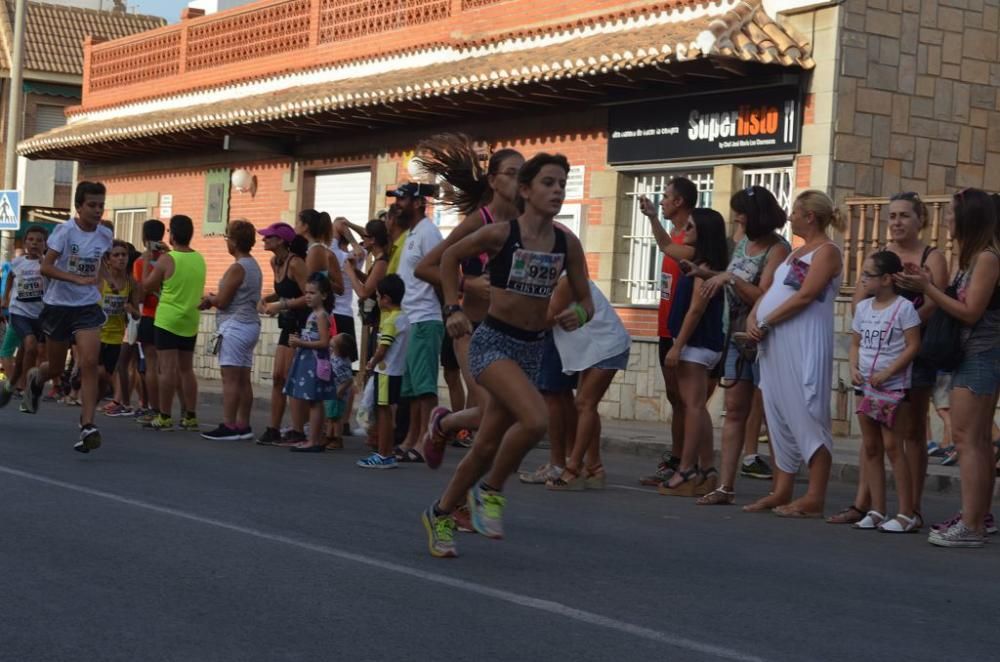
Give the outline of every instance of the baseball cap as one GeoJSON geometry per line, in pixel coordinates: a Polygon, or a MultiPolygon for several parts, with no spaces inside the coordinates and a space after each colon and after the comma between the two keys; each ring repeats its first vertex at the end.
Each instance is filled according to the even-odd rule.
{"type": "Polygon", "coordinates": [[[407,182],[387,191],[386,196],[396,198],[419,197],[437,197],[438,189],[436,185],[411,182],[407,182]]]}
{"type": "Polygon", "coordinates": [[[264,237],[270,237],[272,236],[280,238],[285,243],[290,244],[295,239],[296,233],[293,227],[286,223],[282,222],[276,222],[257,232],[264,237]]]}

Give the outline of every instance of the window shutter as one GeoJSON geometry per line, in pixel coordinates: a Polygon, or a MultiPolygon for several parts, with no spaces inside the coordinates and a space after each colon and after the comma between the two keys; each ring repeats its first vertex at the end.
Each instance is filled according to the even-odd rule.
{"type": "Polygon", "coordinates": [[[206,171],[206,200],[202,228],[204,236],[220,236],[224,234],[228,220],[231,170],[227,169],[214,169],[206,171]]]}

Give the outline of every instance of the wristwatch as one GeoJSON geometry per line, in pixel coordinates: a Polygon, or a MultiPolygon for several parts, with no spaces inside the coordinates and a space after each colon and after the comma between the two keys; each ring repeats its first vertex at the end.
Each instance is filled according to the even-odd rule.
{"type": "Polygon", "coordinates": [[[455,304],[444,306],[443,311],[444,318],[447,320],[449,318],[454,314],[462,311],[461,305],[455,304]]]}
{"type": "Polygon", "coordinates": [[[766,333],[770,330],[770,325],[766,319],[765,319],[758,323],[758,328],[762,334],[766,333]]]}

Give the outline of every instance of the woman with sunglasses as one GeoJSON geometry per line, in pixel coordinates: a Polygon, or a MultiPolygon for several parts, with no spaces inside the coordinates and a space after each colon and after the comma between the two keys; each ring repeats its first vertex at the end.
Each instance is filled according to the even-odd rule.
{"type": "Polygon", "coordinates": [[[736,245],[727,269],[717,273],[700,267],[691,272],[704,280],[700,295],[710,299],[721,291],[725,291],[725,311],[723,315],[723,331],[729,341],[725,351],[725,420],[722,433],[721,471],[719,487],[697,500],[698,505],[728,505],[735,501],[734,488],[748,420],[759,376],[755,358],[745,343],[737,344],[741,333],[745,334],[747,316],[755,303],[772,284],[775,271],[791,250],[789,244],[778,232],[786,223],[786,214],[772,194],[762,186],[752,186],[732,196],[730,204],[733,223],[743,228],[744,236],[736,245]]]}
{"type": "Polygon", "coordinates": [[[954,295],[934,284],[926,271],[911,265],[895,278],[898,285],[921,293],[962,325],[959,348],[962,358],[954,373],[950,396],[953,438],[960,457],[962,511],[951,520],[932,527],[928,542],[937,546],[948,547],[978,548],[984,546],[986,524],[995,476],[991,436],[992,424],[1000,383],[1000,245],[996,236],[997,212],[989,194],[977,189],[965,189],[954,196],[944,215],[958,251],[958,271],[953,280],[954,295]]]}
{"type": "MultiPolygon", "coordinates": [[[[922,527],[921,504],[928,462],[926,447],[928,415],[931,397],[937,380],[937,370],[918,359],[913,362],[908,403],[901,408],[897,428],[900,432],[903,451],[912,481],[912,500],[918,528],[922,527]]],[[[948,278],[948,265],[942,252],[923,241],[920,236],[928,221],[928,210],[916,192],[906,192],[892,196],[888,210],[888,227],[890,240],[884,249],[896,254],[904,265],[914,265],[920,269],[927,269],[932,283],[939,288],[945,288],[948,278]]],[[[861,521],[871,507],[871,496],[863,475],[859,477],[858,488],[854,503],[828,519],[829,524],[852,524],[861,521]]],[[[899,287],[899,295],[911,302],[917,310],[923,328],[937,306],[920,292],[899,287]]],[[[866,297],[864,282],[859,278],[852,300],[852,309],[866,297]]],[[[861,461],[859,465],[863,474],[865,462],[861,461]]]]}

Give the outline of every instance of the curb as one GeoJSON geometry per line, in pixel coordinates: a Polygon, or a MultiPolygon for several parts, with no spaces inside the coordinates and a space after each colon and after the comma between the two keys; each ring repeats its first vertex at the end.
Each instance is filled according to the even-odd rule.
{"type": "MultiPolygon", "coordinates": [[[[638,456],[658,460],[669,447],[664,441],[645,432],[641,432],[631,437],[621,436],[621,433],[601,436],[601,450],[638,456]]],[[[948,468],[931,465],[925,483],[925,493],[939,495],[958,494],[960,490],[960,482],[957,472],[948,468]]],[[[857,463],[838,457],[835,451],[831,472],[830,480],[845,485],[856,486],[859,478],[859,468],[857,463]]],[[[222,392],[213,388],[199,391],[200,404],[222,407],[222,392]]],[[[255,395],[254,408],[270,409],[270,398],[255,395]]],[[[892,472],[887,466],[886,473],[887,487],[894,487],[892,472]]],[[[799,472],[797,480],[802,481],[808,478],[807,468],[803,467],[799,472]]]]}

